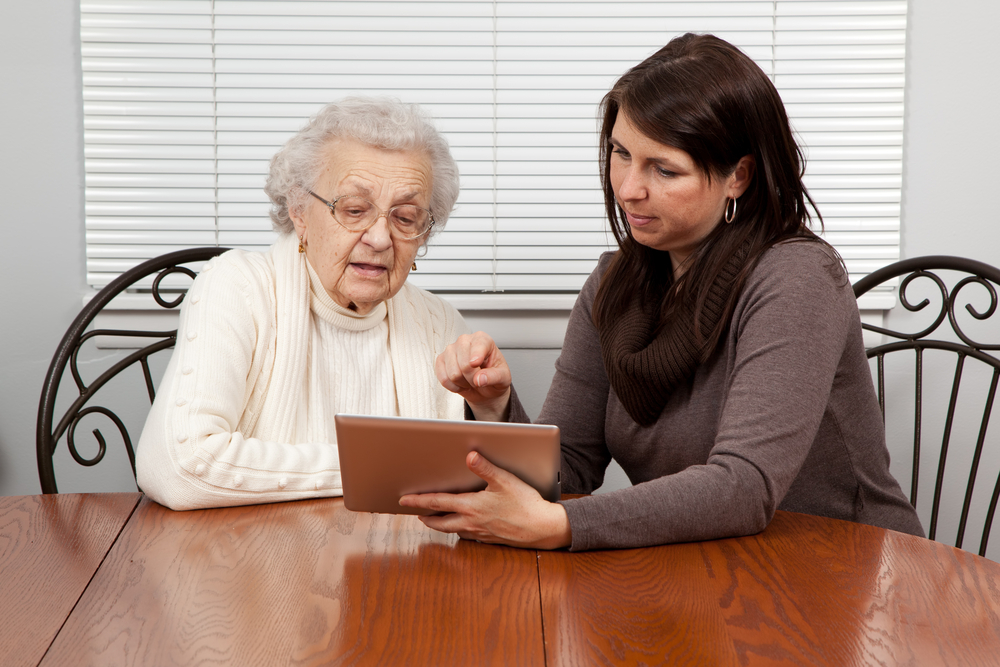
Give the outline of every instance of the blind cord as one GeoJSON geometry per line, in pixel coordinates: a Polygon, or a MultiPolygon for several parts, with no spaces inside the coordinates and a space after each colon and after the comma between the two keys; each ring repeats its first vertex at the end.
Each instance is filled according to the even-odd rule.
{"type": "Polygon", "coordinates": [[[218,109],[216,51],[215,0],[211,0],[210,6],[211,20],[211,60],[212,82],[212,100],[213,148],[213,168],[214,184],[213,188],[214,216],[214,230],[215,246],[220,246],[219,180],[218,121],[218,109]]]}
{"type": "Polygon", "coordinates": [[[498,95],[497,20],[497,2],[494,0],[492,4],[492,257],[491,276],[492,292],[503,291],[498,289],[498,95]]]}

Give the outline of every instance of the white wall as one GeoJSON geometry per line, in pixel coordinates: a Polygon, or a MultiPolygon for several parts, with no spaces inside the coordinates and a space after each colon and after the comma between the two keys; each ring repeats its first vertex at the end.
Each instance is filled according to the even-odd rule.
{"type": "Polygon", "coordinates": [[[0,334],[0,495],[39,493],[40,489],[35,466],[34,423],[43,376],[63,331],[79,309],[84,288],[84,258],[81,83],[79,73],[79,33],[78,0],[34,0],[30,2],[0,2],[0,200],[2,204],[3,260],[0,264],[0,283],[3,289],[0,334]]]}
{"type": "MultiPolygon", "coordinates": [[[[1000,22],[1000,3],[990,0],[910,0],[908,39],[902,223],[902,251],[905,258],[927,255],[958,255],[1000,266],[1000,216],[994,203],[998,192],[1000,141],[1000,91],[997,87],[1000,46],[994,33],[1000,22]]],[[[954,366],[936,365],[929,354],[925,380],[925,444],[941,436],[954,366]]],[[[947,480],[965,485],[951,474],[968,470],[981,416],[960,410],[951,442],[947,480]]],[[[894,418],[887,408],[887,438],[893,458],[893,472],[908,492],[912,441],[909,419],[894,418]]],[[[1000,462],[1000,423],[994,413],[992,447],[982,464],[993,476],[988,489],[980,485],[974,498],[972,516],[984,516],[1000,462]]],[[[948,542],[954,539],[963,492],[953,491],[944,497],[938,539],[948,542]]],[[[916,506],[927,528],[936,458],[921,456],[922,485],[916,506]]],[[[982,367],[972,369],[973,375],[962,382],[964,388],[985,397],[989,378],[982,367]]],[[[889,326],[902,328],[916,320],[897,306],[886,319],[889,326]]],[[[976,330],[983,340],[1000,341],[1000,320],[976,330]]],[[[1000,534],[995,529],[988,556],[1000,561],[1000,534]]],[[[978,550],[979,532],[973,531],[963,546],[978,550]]],[[[981,310],[987,302],[981,290],[973,301],[981,310]]],[[[905,392],[892,391],[890,378],[888,395],[909,398],[905,392]]]]}
{"type": "Polygon", "coordinates": [[[902,248],[905,258],[931,254],[947,254],[965,256],[1000,266],[1000,209],[996,202],[1000,186],[1000,74],[1000,44],[995,33],[1000,21],[1000,3],[993,0],[910,0],[908,40],[903,197],[903,227],[902,248]]]}
{"type": "MultiPolygon", "coordinates": [[[[0,3],[0,152],[4,157],[0,181],[0,201],[4,202],[5,261],[0,266],[4,318],[0,341],[0,496],[39,492],[34,454],[34,423],[43,376],[60,337],[81,304],[84,287],[84,243],[78,0],[34,0],[0,3]]],[[[1000,47],[993,32],[1000,23],[1000,4],[992,0],[910,0],[903,200],[903,256],[943,253],[970,256],[1000,266],[1000,226],[996,210],[1000,131],[996,122],[1000,101],[994,70],[1000,63],[1000,47]]],[[[552,371],[556,350],[510,350],[507,355],[515,371],[517,385],[532,414],[537,413],[552,371]]],[[[113,472],[67,468],[69,477],[59,476],[64,488],[108,489],[130,488],[120,477],[120,466],[113,472]]]]}

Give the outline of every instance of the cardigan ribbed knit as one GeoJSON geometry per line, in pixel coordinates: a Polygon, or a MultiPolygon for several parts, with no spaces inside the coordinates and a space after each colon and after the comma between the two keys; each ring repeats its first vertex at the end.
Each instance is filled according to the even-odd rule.
{"type": "Polygon", "coordinates": [[[337,304],[323,286],[320,278],[309,264],[312,319],[307,383],[308,419],[305,441],[337,443],[335,423],[326,416],[339,413],[398,416],[394,378],[389,349],[387,307],[384,302],[379,303],[363,316],[337,304]]]}
{"type": "MultiPolygon", "coordinates": [[[[175,510],[262,503],[342,494],[338,453],[331,438],[333,414],[317,414],[310,393],[318,387],[308,379],[332,370],[316,365],[323,355],[312,355],[315,317],[305,254],[298,254],[295,236],[285,235],[266,254],[231,250],[208,263],[194,282],[182,307],[177,342],[136,450],[137,483],[149,497],[175,510]]],[[[457,311],[441,299],[406,283],[386,305],[388,348],[399,416],[463,419],[465,401],[442,387],[433,373],[436,356],[468,328],[457,311]]]]}

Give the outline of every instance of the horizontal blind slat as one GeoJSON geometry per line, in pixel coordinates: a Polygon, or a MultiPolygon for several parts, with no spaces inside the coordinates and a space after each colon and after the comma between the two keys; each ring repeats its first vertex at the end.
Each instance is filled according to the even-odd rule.
{"type": "Polygon", "coordinates": [[[88,279],[104,285],[115,272],[175,247],[216,243],[261,250],[275,240],[262,187],[271,155],[324,103],[351,94],[386,94],[423,105],[449,140],[463,176],[462,193],[446,229],[434,237],[413,283],[442,290],[578,291],[600,253],[615,245],[605,222],[597,165],[597,104],[619,75],[683,31],[713,32],[739,46],[775,80],[807,159],[806,184],[824,216],[826,237],[839,248],[853,277],[898,257],[906,8],[905,0],[831,1],[543,2],[255,1],[244,0],[184,1],[107,0],[81,3],[88,261],[88,279]]]}

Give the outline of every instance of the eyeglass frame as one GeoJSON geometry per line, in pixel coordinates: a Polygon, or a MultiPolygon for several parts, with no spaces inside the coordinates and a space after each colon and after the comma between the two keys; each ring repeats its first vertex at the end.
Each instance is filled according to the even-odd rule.
{"type": "Polygon", "coordinates": [[[333,200],[332,202],[327,200],[310,190],[305,190],[311,195],[327,206],[330,210],[331,216],[341,227],[350,232],[365,232],[375,225],[381,217],[385,217],[391,234],[395,231],[398,233],[395,226],[391,223],[390,216],[395,209],[405,206],[412,206],[418,209],[426,211],[430,217],[430,223],[424,231],[417,235],[408,237],[402,236],[398,237],[404,240],[414,240],[422,237],[429,233],[436,222],[432,213],[429,209],[425,209],[414,204],[402,204],[391,207],[387,212],[383,212],[376,204],[359,195],[342,195],[333,200]],[[337,218],[335,209],[336,203],[346,197],[356,197],[365,201],[371,205],[380,214],[374,218],[371,224],[363,229],[352,229],[348,227],[337,218]]]}

